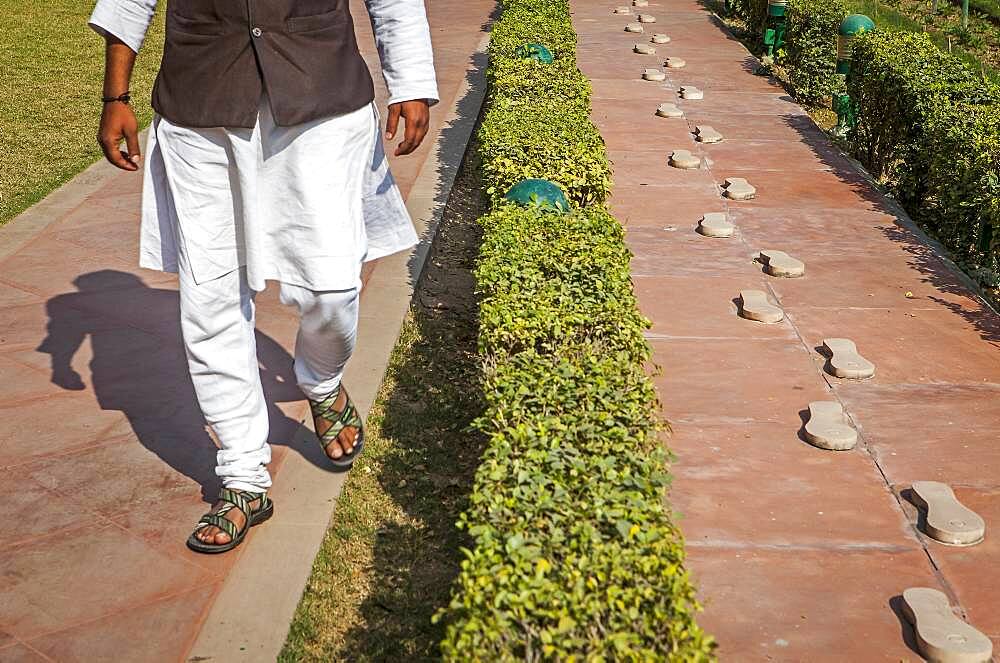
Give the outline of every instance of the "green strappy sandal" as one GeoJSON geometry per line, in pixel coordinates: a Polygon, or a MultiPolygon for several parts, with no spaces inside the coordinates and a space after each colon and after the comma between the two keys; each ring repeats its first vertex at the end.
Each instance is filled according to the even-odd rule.
{"type": "Polygon", "coordinates": [[[207,513],[202,517],[187,541],[188,547],[197,552],[212,554],[226,552],[238,546],[242,542],[250,528],[267,520],[273,515],[274,503],[267,497],[266,492],[257,493],[246,491],[237,491],[222,487],[218,499],[226,503],[215,513],[207,513]],[[197,534],[208,525],[218,527],[230,536],[231,541],[225,544],[206,543],[197,538],[197,534]],[[238,528],[236,524],[224,516],[233,508],[239,509],[245,516],[246,522],[242,528],[238,528]],[[251,507],[251,503],[259,500],[257,507],[251,507]]]}
{"type": "Polygon", "coordinates": [[[363,449],[364,443],[364,432],[363,421],[348,394],[346,398],[346,403],[343,410],[339,411],[333,408],[341,391],[339,387],[327,397],[321,401],[310,401],[311,408],[314,419],[321,419],[332,424],[322,435],[318,435],[320,443],[325,453],[330,445],[336,441],[339,434],[345,428],[356,428],[358,433],[351,453],[343,455],[336,459],[327,456],[330,462],[336,467],[342,469],[349,469],[363,449]]]}

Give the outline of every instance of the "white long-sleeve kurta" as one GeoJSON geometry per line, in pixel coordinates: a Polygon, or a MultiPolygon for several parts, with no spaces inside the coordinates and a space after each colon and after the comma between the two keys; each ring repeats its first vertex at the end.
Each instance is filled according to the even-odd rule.
{"type": "MultiPolygon", "coordinates": [[[[261,291],[269,279],[317,290],[342,290],[358,287],[358,264],[412,247],[418,241],[403,200],[388,167],[374,104],[361,110],[292,127],[275,126],[263,98],[256,128],[181,128],[155,115],[144,157],[144,181],[139,265],[152,269],[177,272],[180,253],[178,243],[183,243],[183,254],[197,282],[209,281],[245,265],[251,288],[261,291]]],[[[423,0],[366,0],[391,104],[414,99],[438,100],[430,36],[423,0]]],[[[89,24],[101,34],[112,34],[138,53],[156,8],[157,0],[98,0],[89,24]]]]}

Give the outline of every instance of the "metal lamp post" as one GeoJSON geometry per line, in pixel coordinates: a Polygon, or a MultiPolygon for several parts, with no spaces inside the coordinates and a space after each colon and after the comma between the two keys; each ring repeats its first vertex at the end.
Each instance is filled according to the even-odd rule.
{"type": "MultiPolygon", "coordinates": [[[[852,59],[853,41],[856,36],[866,31],[874,30],[876,24],[868,17],[861,14],[853,14],[846,17],[842,22],[839,28],[838,41],[838,57],[836,67],[836,72],[842,79],[846,91],[846,79],[850,72],[852,59]]],[[[833,110],[837,112],[838,122],[833,131],[835,135],[843,137],[853,128],[855,122],[853,105],[848,94],[844,92],[835,94],[833,98],[833,110]]]]}
{"type": "Polygon", "coordinates": [[[768,55],[773,57],[775,51],[783,46],[785,40],[787,0],[768,0],[768,10],[764,30],[763,39],[768,55]]]}

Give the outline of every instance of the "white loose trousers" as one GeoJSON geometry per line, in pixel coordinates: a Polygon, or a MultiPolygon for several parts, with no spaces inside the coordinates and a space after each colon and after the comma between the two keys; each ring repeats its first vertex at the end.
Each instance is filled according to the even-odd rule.
{"type": "MultiPolygon", "coordinates": [[[[165,176],[145,185],[160,197],[158,228],[169,235],[180,279],[181,327],[193,385],[205,418],[220,444],[216,472],[228,488],[258,492],[269,487],[268,409],[265,403],[256,355],[254,296],[270,280],[280,281],[282,303],[297,306],[301,319],[295,350],[295,375],[305,396],[320,401],[336,389],[355,345],[361,266],[366,257],[366,207],[370,205],[371,175],[386,176],[387,168],[372,168],[372,155],[381,153],[378,118],[373,107],[293,127],[278,127],[273,123],[266,97],[261,100],[257,125],[253,128],[182,128],[163,118],[155,118],[147,156],[165,176]]],[[[394,217],[412,229],[408,216],[394,217]]]]}

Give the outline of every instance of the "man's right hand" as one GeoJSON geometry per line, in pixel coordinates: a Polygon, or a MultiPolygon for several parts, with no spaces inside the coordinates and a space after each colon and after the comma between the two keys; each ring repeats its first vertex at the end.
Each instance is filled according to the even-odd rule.
{"type": "Polygon", "coordinates": [[[107,160],[118,168],[129,171],[137,171],[139,167],[140,152],[138,134],[138,124],[132,108],[127,104],[115,101],[106,103],[103,110],[98,135],[98,141],[107,160]],[[121,151],[120,146],[124,139],[127,151],[121,151]]]}

